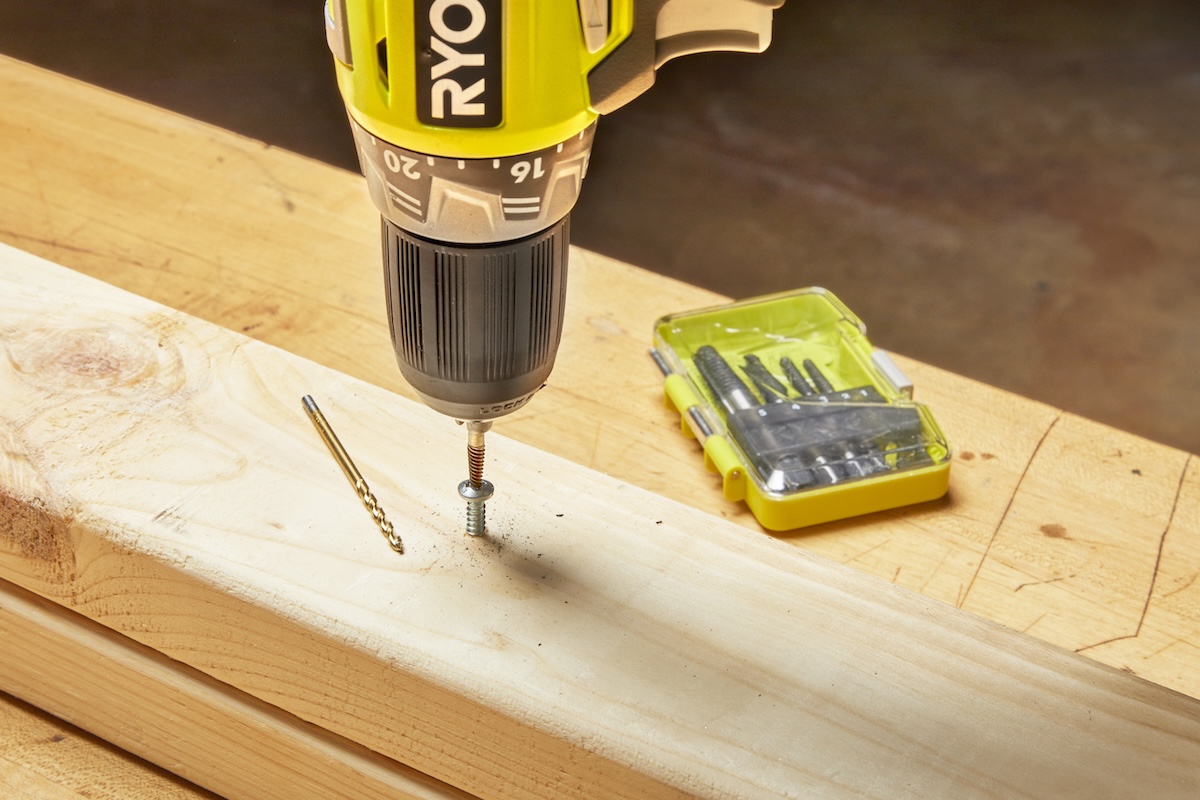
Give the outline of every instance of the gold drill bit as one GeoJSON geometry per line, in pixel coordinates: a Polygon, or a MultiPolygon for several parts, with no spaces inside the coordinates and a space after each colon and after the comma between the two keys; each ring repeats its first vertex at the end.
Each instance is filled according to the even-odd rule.
{"type": "Polygon", "coordinates": [[[321,437],[375,521],[391,548],[399,554],[404,554],[404,547],[400,536],[396,534],[392,523],[387,520],[375,497],[315,402],[310,395],[306,395],[301,399],[305,409],[321,437]]]}

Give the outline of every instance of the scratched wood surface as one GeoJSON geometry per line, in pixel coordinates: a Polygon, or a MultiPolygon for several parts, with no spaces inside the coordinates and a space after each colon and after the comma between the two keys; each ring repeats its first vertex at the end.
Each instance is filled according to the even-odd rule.
{"type": "MultiPolygon", "coordinates": [[[[330,796],[448,800],[459,797],[578,800],[1003,797],[1194,798],[1200,791],[1200,702],[779,542],[496,434],[490,444],[491,473],[498,486],[487,537],[465,537],[454,485],[462,469],[459,433],[417,403],[5,246],[0,260],[0,577],[159,651],[138,658],[93,635],[89,654],[14,659],[12,648],[0,652],[0,675],[14,675],[23,697],[75,704],[71,714],[121,728],[141,753],[204,786],[236,796],[325,800],[330,796]],[[407,543],[404,557],[393,555],[300,410],[298,398],[318,386],[344,440],[407,543]],[[378,785],[384,764],[361,753],[351,765],[310,734],[307,758],[286,745],[304,731],[279,724],[271,706],[436,780],[436,794],[378,785]],[[192,702],[180,703],[158,674],[177,662],[218,680],[180,686],[192,702]],[[213,714],[228,687],[262,701],[213,714]]],[[[0,599],[0,634],[25,653],[32,634],[62,627],[55,608],[0,599]],[[11,616],[51,618],[5,635],[11,616]]]]}
{"type": "MultiPolygon", "coordinates": [[[[393,363],[380,297],[376,221],[361,178],[10,60],[0,63],[0,187],[0,239],[404,395],[406,391],[393,363]]],[[[912,361],[900,359],[947,432],[956,451],[950,495],[937,503],[799,531],[784,540],[1200,698],[1200,483],[1193,457],[912,361]]],[[[724,503],[716,479],[703,471],[695,444],[679,435],[676,417],[661,406],[659,378],[644,354],[657,315],[718,302],[718,296],[577,250],[573,255],[566,336],[550,386],[525,411],[496,426],[504,434],[728,519],[760,533],[744,509],[724,503]]]]}

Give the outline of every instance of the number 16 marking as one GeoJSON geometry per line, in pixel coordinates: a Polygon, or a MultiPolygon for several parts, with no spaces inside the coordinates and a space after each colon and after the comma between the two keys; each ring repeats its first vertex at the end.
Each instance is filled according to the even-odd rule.
{"type": "Polygon", "coordinates": [[[535,179],[543,177],[545,173],[542,164],[542,157],[535,157],[532,162],[526,161],[521,161],[514,164],[510,171],[511,175],[515,178],[515,183],[521,183],[529,177],[532,169],[532,177],[535,179]]]}

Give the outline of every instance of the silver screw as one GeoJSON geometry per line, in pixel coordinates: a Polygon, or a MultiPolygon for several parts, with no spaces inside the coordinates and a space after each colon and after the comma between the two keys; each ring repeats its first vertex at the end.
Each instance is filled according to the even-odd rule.
{"type": "Polygon", "coordinates": [[[466,534],[474,536],[482,536],[486,530],[486,501],[493,496],[494,488],[488,480],[480,480],[478,486],[473,485],[470,480],[464,480],[458,486],[458,491],[461,497],[467,501],[467,513],[466,534]]]}

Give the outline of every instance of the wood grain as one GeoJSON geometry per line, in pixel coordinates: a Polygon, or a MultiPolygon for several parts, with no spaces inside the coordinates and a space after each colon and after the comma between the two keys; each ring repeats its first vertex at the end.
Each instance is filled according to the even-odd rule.
{"type": "MultiPolygon", "coordinates": [[[[0,754],[0,796],[17,800],[93,800],[98,797],[118,797],[130,800],[213,800],[213,795],[141,760],[72,726],[58,721],[8,695],[0,706],[0,730],[4,733],[5,746],[0,754]]],[[[15,661],[13,656],[0,657],[5,666],[15,661]]],[[[36,662],[29,667],[35,669],[44,665],[36,662]]],[[[4,641],[8,645],[11,641],[5,634],[4,641]]]]}
{"type": "MultiPolygon", "coordinates": [[[[0,239],[396,392],[407,392],[392,361],[378,284],[376,217],[359,177],[5,58],[0,59],[0,159],[0,239]]],[[[936,503],[801,531],[783,540],[902,586],[947,601],[1194,696],[1200,696],[1200,581],[1200,535],[1194,458],[919,363],[900,358],[950,437],[956,452],[950,496],[936,503]],[[1136,465],[1115,452],[1138,452],[1136,465]],[[1150,480],[1133,482],[1135,468],[1150,480]]],[[[695,443],[679,436],[677,417],[662,407],[660,379],[644,356],[653,319],[665,313],[719,302],[713,294],[578,250],[573,253],[565,340],[551,384],[528,409],[496,426],[505,435],[759,531],[744,509],[724,503],[715,477],[704,472],[695,443]]]]}
{"type": "MultiPolygon", "coordinates": [[[[299,798],[370,798],[394,800],[470,800],[468,796],[282,712],[61,607],[0,580],[0,638],[6,645],[0,660],[0,679],[8,690],[37,705],[61,710],[71,721],[186,778],[191,776],[222,796],[288,800],[299,798]]],[[[163,777],[156,781],[132,780],[120,792],[129,799],[194,796],[191,786],[163,777]]],[[[52,773],[55,779],[65,778],[85,792],[96,775],[52,773]]],[[[26,773],[45,762],[34,752],[14,774],[26,773]]],[[[69,741],[65,734],[55,730],[42,745],[69,741]]],[[[31,791],[12,797],[38,796],[31,791]]]]}
{"type": "MultiPolygon", "coordinates": [[[[272,705],[478,797],[738,797],[1123,796],[1190,797],[1200,790],[1200,703],[848,569],[500,436],[489,447],[497,488],[488,538],[463,537],[454,488],[462,468],[458,431],[446,431],[433,412],[389,393],[13,250],[0,252],[2,481],[0,575],[272,705]],[[390,552],[301,412],[298,398],[313,387],[330,399],[325,410],[409,544],[404,558],[390,552]]],[[[183,748],[187,775],[205,786],[224,745],[183,748]]],[[[289,771],[271,760],[258,765],[275,778],[289,771]]]]}
{"type": "MultiPolygon", "coordinates": [[[[0,119],[0,239],[408,397],[412,395],[394,366],[379,289],[376,217],[359,177],[0,57],[0,103],[23,112],[0,119]]],[[[1058,462],[1043,462],[1039,480],[1049,488],[1030,493],[1022,478],[1059,413],[1053,408],[899,357],[947,432],[956,452],[950,496],[938,503],[800,531],[783,538],[807,550],[1021,628],[1046,615],[1029,633],[1072,648],[1088,643],[1046,621],[1059,616],[1089,619],[1090,643],[1129,634],[1128,615],[1092,614],[1097,604],[1107,605],[1101,584],[1088,600],[1062,581],[1014,590],[1023,584],[1053,578],[1047,564],[1076,543],[1043,535],[1042,526],[1062,525],[1060,504],[1076,509],[1075,531],[1111,524],[1108,503],[1126,503],[1157,519],[1170,512],[1170,498],[1158,491],[1106,495],[1107,471],[1118,479],[1132,469],[1107,457],[1133,440],[1164,486],[1177,486],[1183,472],[1180,452],[1078,419],[1077,461],[1090,463],[1090,483],[1058,462]],[[995,569],[1008,569],[1007,595],[1001,603],[987,582],[995,569]],[[986,602],[963,596],[986,590],[986,602]],[[999,551],[989,548],[1003,526],[999,551]]],[[[662,406],[660,377],[645,356],[652,323],[661,314],[720,302],[711,293],[576,249],[572,257],[565,338],[551,383],[527,409],[497,424],[498,432],[759,531],[746,509],[723,501],[716,477],[704,471],[696,444],[679,435],[677,415],[662,406]]],[[[1127,573],[1124,606],[1136,608],[1147,599],[1155,555],[1141,537],[1108,536],[1107,569],[1127,573]]],[[[1153,657],[1170,665],[1153,673],[1172,687],[1200,697],[1200,672],[1182,649],[1173,648],[1153,657]]],[[[1137,655],[1119,658],[1108,648],[1087,649],[1088,655],[1136,670],[1163,645],[1126,643],[1137,655]]],[[[1200,620],[1192,616],[1180,633],[1185,641],[1200,642],[1200,620]]]]}

